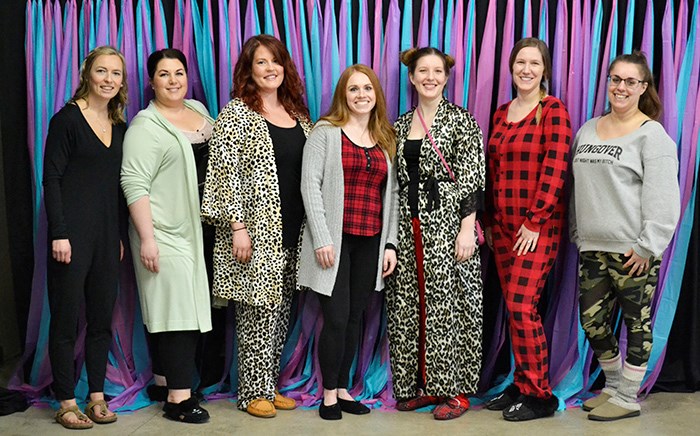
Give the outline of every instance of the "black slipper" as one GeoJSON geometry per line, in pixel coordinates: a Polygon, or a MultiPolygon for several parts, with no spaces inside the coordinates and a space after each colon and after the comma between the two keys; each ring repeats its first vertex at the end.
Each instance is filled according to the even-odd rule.
{"type": "Polygon", "coordinates": [[[362,415],[370,413],[370,409],[366,406],[357,401],[345,400],[338,397],[338,403],[342,411],[350,414],[357,415],[362,415]]]}
{"type": "Polygon", "coordinates": [[[553,416],[558,407],[558,399],[553,395],[545,400],[537,397],[521,395],[511,406],[503,411],[503,416],[506,421],[524,421],[553,416]]]}
{"type": "Polygon", "coordinates": [[[319,409],[319,414],[322,419],[327,420],[338,420],[342,419],[342,413],[340,404],[338,403],[328,406],[325,405],[322,399],[319,409]]]}
{"type": "Polygon", "coordinates": [[[190,397],[190,398],[179,403],[166,402],[163,408],[164,416],[172,420],[181,422],[198,424],[208,422],[210,417],[208,411],[200,406],[199,403],[195,397],[190,397]]]}
{"type": "Polygon", "coordinates": [[[485,405],[486,409],[490,410],[499,411],[503,410],[509,407],[520,396],[520,392],[517,386],[513,384],[511,384],[500,394],[488,401],[485,405]]]}

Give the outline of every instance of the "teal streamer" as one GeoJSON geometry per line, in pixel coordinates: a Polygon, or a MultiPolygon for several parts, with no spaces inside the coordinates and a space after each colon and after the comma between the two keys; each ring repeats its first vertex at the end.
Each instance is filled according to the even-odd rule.
{"type": "MultiPolygon", "coordinates": [[[[693,66],[693,62],[699,62],[700,60],[694,58],[696,31],[696,26],[693,24],[688,38],[678,78],[678,82],[676,94],[677,102],[677,113],[682,115],[685,111],[688,92],[690,85],[690,73],[693,66]]],[[[682,129],[683,117],[679,116],[677,120],[678,143],[680,143],[683,133],[682,129]]],[[[695,5],[692,18],[691,23],[696,23],[698,11],[698,0],[695,0],[695,5]]],[[[692,85],[697,87],[697,84],[692,85]]]]}
{"type": "Polygon", "coordinates": [[[445,54],[446,53],[453,53],[451,45],[451,40],[453,24],[454,16],[454,0],[446,0],[447,6],[445,17],[445,22],[443,44],[445,54]]]}
{"type": "Polygon", "coordinates": [[[465,66],[463,82],[464,92],[463,97],[464,107],[468,106],[470,87],[473,66],[472,64],[475,57],[475,52],[474,48],[476,44],[475,37],[475,6],[476,0],[469,0],[467,8],[467,23],[465,26],[465,30],[467,42],[465,45],[465,66]]]}
{"type": "Polygon", "coordinates": [[[264,29],[264,33],[270,35],[276,36],[277,34],[275,26],[272,19],[271,5],[269,0],[264,0],[264,20],[265,24],[264,29]]]}
{"type": "Polygon", "coordinates": [[[311,39],[310,43],[311,51],[312,68],[307,77],[311,77],[311,85],[314,89],[314,94],[315,100],[310,103],[310,110],[312,119],[318,119],[321,114],[322,78],[322,53],[321,49],[322,29],[319,21],[320,7],[317,0],[314,0],[311,12],[311,39]],[[311,105],[313,105],[313,112],[311,112],[311,105]]]}
{"type": "Polygon", "coordinates": [[[623,43],[623,48],[622,53],[626,53],[628,54],[632,52],[634,29],[635,1],[627,1],[628,5],[625,20],[625,31],[623,43]]]}
{"type": "Polygon", "coordinates": [[[443,25],[442,4],[441,0],[435,0],[430,31],[430,46],[442,49],[442,39],[440,33],[441,27],[442,23],[443,25]]]}
{"type": "Polygon", "coordinates": [[[297,15],[298,19],[297,23],[300,28],[302,53],[306,94],[307,98],[307,105],[309,109],[311,119],[315,121],[318,117],[318,111],[316,92],[314,85],[314,80],[312,72],[312,62],[310,50],[309,39],[307,31],[306,16],[304,8],[304,1],[299,1],[297,4],[298,11],[297,15]]]}
{"type": "MultiPolygon", "coordinates": [[[[404,0],[402,23],[401,30],[400,47],[401,51],[407,50],[413,46],[413,5],[411,0],[404,0]]],[[[400,68],[399,87],[399,115],[409,110],[411,105],[410,90],[408,75],[408,70],[405,65],[401,64],[400,68]]]]}
{"type": "Polygon", "coordinates": [[[522,28],[521,37],[524,38],[531,36],[528,31],[531,30],[528,25],[531,24],[531,4],[530,0],[525,0],[523,8],[523,15],[522,28]]]}
{"type": "Polygon", "coordinates": [[[603,14],[602,0],[597,0],[592,27],[592,33],[589,77],[588,89],[589,91],[586,97],[586,119],[590,119],[592,117],[595,100],[595,92],[597,81],[598,62],[595,60],[599,59],[599,54],[601,43],[601,33],[603,14]]]}
{"type": "Polygon", "coordinates": [[[214,46],[211,24],[211,7],[210,0],[203,1],[203,8],[200,16],[199,6],[197,1],[191,1],[195,44],[197,50],[196,55],[198,65],[202,84],[206,100],[206,105],[209,112],[214,118],[218,116],[219,110],[216,88],[216,79],[215,62],[213,50],[214,46]]]}
{"type": "Polygon", "coordinates": [[[538,38],[543,41],[549,46],[549,21],[548,0],[541,0],[540,5],[540,14],[539,23],[538,38]]]}

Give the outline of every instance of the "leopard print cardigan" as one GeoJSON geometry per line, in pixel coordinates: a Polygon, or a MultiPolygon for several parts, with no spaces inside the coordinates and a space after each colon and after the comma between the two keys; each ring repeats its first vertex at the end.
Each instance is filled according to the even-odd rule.
{"type": "MultiPolygon", "coordinates": [[[[252,110],[241,99],[234,99],[225,106],[215,122],[210,144],[210,152],[201,210],[203,221],[216,226],[216,239],[213,258],[214,266],[213,295],[218,298],[231,300],[257,306],[280,304],[282,297],[284,254],[282,240],[282,226],[279,187],[273,145],[266,122],[262,115],[252,110]],[[235,260],[232,253],[232,234],[230,226],[231,221],[245,222],[253,247],[253,254],[249,263],[245,264],[235,260]]],[[[312,125],[307,118],[296,116],[308,137],[312,125]]]]}

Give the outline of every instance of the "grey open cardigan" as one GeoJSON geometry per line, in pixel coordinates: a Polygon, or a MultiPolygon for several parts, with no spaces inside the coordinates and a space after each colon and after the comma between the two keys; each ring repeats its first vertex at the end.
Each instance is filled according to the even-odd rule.
{"type": "MultiPolygon", "coordinates": [[[[342,160],[341,128],[321,120],[314,128],[307,139],[304,149],[302,169],[301,190],[306,212],[307,230],[303,233],[298,280],[298,284],[309,288],[323,295],[331,296],[333,290],[337,273],[341,249],[344,208],[344,178],[342,160]],[[315,258],[315,249],[333,244],[335,248],[336,260],[332,268],[322,269],[315,258]]],[[[395,165],[385,152],[388,169],[388,176],[383,194],[381,239],[379,252],[376,259],[366,259],[378,263],[375,290],[379,291],[384,288],[382,270],[384,247],[388,242],[397,247],[398,207],[398,188],[395,165]]]]}

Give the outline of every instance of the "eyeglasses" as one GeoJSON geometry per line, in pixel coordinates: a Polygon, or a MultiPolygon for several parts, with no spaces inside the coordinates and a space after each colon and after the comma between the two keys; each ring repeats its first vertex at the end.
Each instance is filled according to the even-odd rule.
{"type": "Polygon", "coordinates": [[[626,87],[630,89],[635,89],[642,83],[646,83],[646,81],[633,78],[622,78],[616,75],[614,75],[607,78],[609,86],[617,87],[622,82],[624,82],[626,87]]]}

